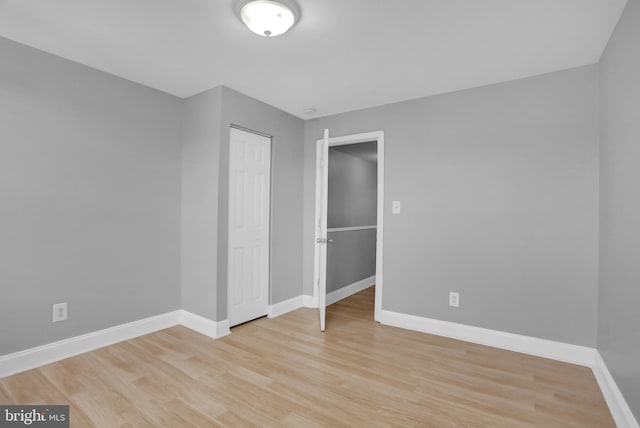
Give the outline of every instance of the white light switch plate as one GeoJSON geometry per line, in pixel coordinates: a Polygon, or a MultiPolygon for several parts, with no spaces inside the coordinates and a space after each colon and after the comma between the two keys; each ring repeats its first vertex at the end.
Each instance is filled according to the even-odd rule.
{"type": "Polygon", "coordinates": [[[392,213],[395,214],[400,214],[401,210],[401,202],[399,201],[393,201],[392,204],[392,213]]]}

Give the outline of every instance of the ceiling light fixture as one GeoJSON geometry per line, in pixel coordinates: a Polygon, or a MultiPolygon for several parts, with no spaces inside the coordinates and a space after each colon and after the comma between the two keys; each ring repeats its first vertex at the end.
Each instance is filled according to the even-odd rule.
{"type": "Polygon", "coordinates": [[[291,28],[299,19],[300,13],[296,3],[292,0],[236,0],[235,9],[236,14],[252,32],[265,37],[274,37],[283,34],[291,28]]]}

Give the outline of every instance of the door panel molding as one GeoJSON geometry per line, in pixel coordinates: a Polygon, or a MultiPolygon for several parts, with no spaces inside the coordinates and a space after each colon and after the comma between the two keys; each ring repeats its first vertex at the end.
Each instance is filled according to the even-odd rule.
{"type": "Polygon", "coordinates": [[[229,188],[228,255],[227,272],[228,294],[227,299],[228,317],[231,327],[268,314],[269,300],[270,195],[271,139],[263,135],[231,127],[230,132],[229,167],[229,188]]]}

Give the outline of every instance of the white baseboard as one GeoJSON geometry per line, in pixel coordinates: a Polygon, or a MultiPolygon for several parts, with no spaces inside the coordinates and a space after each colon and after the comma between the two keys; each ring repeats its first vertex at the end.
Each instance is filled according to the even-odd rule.
{"type": "Polygon", "coordinates": [[[451,338],[556,360],[589,367],[593,372],[611,413],[618,428],[640,428],[637,421],[599,353],[596,349],[504,332],[421,317],[384,310],[382,310],[380,316],[380,323],[407,329],[451,338]]]}
{"type": "Polygon", "coordinates": [[[274,318],[284,314],[295,310],[303,307],[303,302],[304,300],[302,295],[289,299],[269,306],[268,311],[268,318],[274,318]]]}
{"type": "MultiPolygon", "coordinates": [[[[598,351],[595,349],[493,330],[382,310],[380,314],[380,322],[384,324],[494,347],[590,367],[593,372],[617,426],[621,428],[640,428],[638,423],[598,351]]],[[[67,339],[6,355],[0,357],[0,378],[8,376],[119,342],[171,327],[179,324],[212,338],[216,339],[230,334],[229,321],[225,320],[216,322],[184,310],[178,310],[67,339]]],[[[270,306],[270,317],[275,317],[300,307],[318,307],[313,296],[304,295],[270,306]]],[[[351,286],[351,290],[356,290],[356,283],[351,286]]]]}
{"type": "Polygon", "coordinates": [[[609,371],[599,352],[596,352],[595,363],[593,367],[593,372],[616,424],[620,428],[639,428],[639,425],[616,383],[613,377],[609,371]]]}
{"type": "Polygon", "coordinates": [[[216,339],[224,336],[230,333],[229,324],[227,320],[216,322],[183,310],[177,310],[171,312],[120,325],[25,350],[5,355],[0,357],[0,378],[8,376],[110,345],[178,325],[182,325],[207,336],[216,339]]]}
{"type": "Polygon", "coordinates": [[[505,332],[432,319],[384,310],[382,310],[380,316],[380,323],[389,325],[470,342],[547,358],[571,363],[589,367],[593,367],[595,362],[596,349],[582,346],[563,343],[505,332]]]}
{"type": "Polygon", "coordinates": [[[374,285],[376,280],[376,276],[374,275],[364,279],[346,286],[334,291],[327,294],[326,299],[326,306],[330,305],[338,301],[346,298],[361,291],[374,285]]]}
{"type": "Polygon", "coordinates": [[[86,334],[6,355],[0,357],[0,378],[4,377],[87,352],[119,342],[137,337],[177,325],[180,321],[180,311],[174,311],[160,315],[155,316],[86,334]]]}
{"type": "Polygon", "coordinates": [[[217,339],[230,334],[230,327],[228,319],[217,322],[181,309],[180,314],[180,324],[188,328],[211,338],[217,339]]]}
{"type": "MultiPolygon", "coordinates": [[[[375,284],[375,275],[344,287],[340,289],[327,294],[326,305],[329,305],[367,288],[370,286],[375,284]]],[[[302,295],[302,306],[308,308],[318,308],[318,299],[312,295],[302,295]]]]}
{"type": "Polygon", "coordinates": [[[318,301],[316,297],[312,295],[303,295],[303,307],[310,308],[318,308],[318,301]]]}

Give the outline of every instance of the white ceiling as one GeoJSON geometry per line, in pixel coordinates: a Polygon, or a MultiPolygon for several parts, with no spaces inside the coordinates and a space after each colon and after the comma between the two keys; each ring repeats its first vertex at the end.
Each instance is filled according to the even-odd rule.
{"type": "Polygon", "coordinates": [[[187,97],[219,85],[225,85],[305,119],[520,78],[598,62],[627,0],[298,0],[302,15],[300,22],[285,35],[270,39],[254,35],[234,16],[232,0],[0,0],[0,35],[13,40],[181,97],[187,97]],[[317,114],[305,114],[304,109],[317,108],[317,114]]]}

